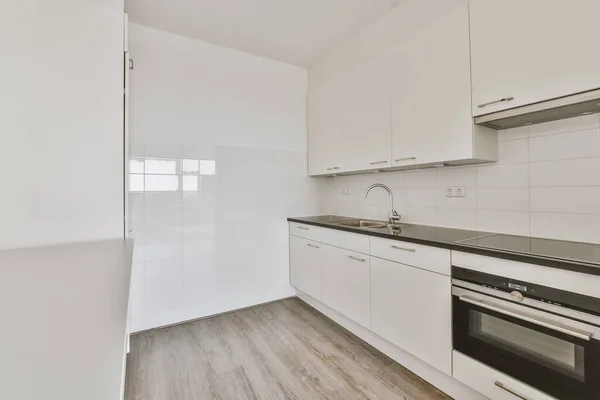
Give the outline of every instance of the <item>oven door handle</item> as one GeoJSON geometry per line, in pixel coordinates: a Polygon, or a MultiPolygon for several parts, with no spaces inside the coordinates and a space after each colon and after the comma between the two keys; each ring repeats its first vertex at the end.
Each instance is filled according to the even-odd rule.
{"type": "Polygon", "coordinates": [[[509,316],[544,327],[575,337],[588,341],[589,341],[593,335],[592,333],[578,330],[563,326],[547,321],[542,320],[507,309],[498,306],[470,296],[464,295],[459,297],[460,300],[481,307],[509,316]]]}

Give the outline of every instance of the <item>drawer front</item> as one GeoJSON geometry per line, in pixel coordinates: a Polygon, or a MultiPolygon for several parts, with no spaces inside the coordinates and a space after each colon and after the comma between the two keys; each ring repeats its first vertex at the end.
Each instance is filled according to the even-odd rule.
{"type": "Polygon", "coordinates": [[[290,234],[296,236],[315,241],[321,242],[322,237],[325,230],[326,229],[310,225],[292,222],[289,222],[289,228],[290,234]]]}
{"type": "Polygon", "coordinates": [[[485,365],[462,354],[453,350],[453,377],[463,383],[493,400],[517,400],[521,399],[532,400],[556,400],[556,399],[485,365]]]}
{"type": "Polygon", "coordinates": [[[450,250],[415,244],[407,242],[370,237],[370,247],[371,255],[377,257],[428,270],[450,276],[451,270],[451,254],[450,250]]]}
{"type": "Polygon", "coordinates": [[[369,254],[370,243],[369,242],[369,235],[358,234],[347,232],[331,229],[325,229],[322,233],[322,242],[333,246],[342,248],[365,254],[369,254]]]}

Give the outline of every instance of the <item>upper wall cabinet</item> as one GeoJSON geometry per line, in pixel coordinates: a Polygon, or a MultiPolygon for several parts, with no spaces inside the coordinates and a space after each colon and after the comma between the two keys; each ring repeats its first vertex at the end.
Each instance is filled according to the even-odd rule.
{"type": "Polygon", "coordinates": [[[340,158],[339,148],[341,128],[341,84],[338,79],[320,87],[308,96],[308,163],[309,175],[333,174],[341,171],[342,165],[340,158]]]}
{"type": "Polygon", "coordinates": [[[342,141],[340,145],[341,157],[343,165],[342,172],[349,171],[357,171],[389,167],[391,163],[390,110],[390,94],[388,69],[389,65],[384,57],[376,56],[351,70],[342,77],[342,141]]]}
{"type": "Polygon", "coordinates": [[[468,9],[465,5],[430,24],[388,50],[392,73],[391,78],[392,167],[440,163],[458,163],[482,161],[492,161],[497,159],[497,133],[481,126],[474,126],[471,111],[471,89],[468,9]]]}
{"type": "Polygon", "coordinates": [[[600,13],[600,0],[472,0],[471,5],[471,30],[473,101],[473,112],[475,116],[600,88],[600,24],[598,20],[600,13]]]}

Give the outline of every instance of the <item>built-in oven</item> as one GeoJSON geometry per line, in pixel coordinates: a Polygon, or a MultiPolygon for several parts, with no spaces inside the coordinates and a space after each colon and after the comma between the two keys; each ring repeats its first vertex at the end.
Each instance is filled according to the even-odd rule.
{"type": "Polygon", "coordinates": [[[563,400],[600,400],[600,299],[548,287],[460,268],[452,267],[453,319],[453,339],[454,349],[462,353],[556,398],[563,400]]]}

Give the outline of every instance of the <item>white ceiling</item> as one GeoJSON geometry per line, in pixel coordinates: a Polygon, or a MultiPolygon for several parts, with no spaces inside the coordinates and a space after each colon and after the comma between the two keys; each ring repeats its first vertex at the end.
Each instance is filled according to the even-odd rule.
{"type": "Polygon", "coordinates": [[[126,9],[132,22],[163,30],[172,32],[220,45],[305,67],[310,66],[344,40],[386,13],[399,0],[126,0],[126,9]]]}

